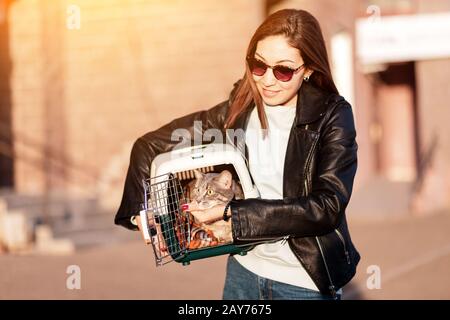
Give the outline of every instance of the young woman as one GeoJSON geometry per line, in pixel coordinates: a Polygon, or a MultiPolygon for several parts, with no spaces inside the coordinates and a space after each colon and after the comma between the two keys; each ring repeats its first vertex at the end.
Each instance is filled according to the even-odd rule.
{"type": "MultiPolygon", "coordinates": [[[[143,201],[142,179],[148,178],[150,163],[157,154],[172,150],[178,141],[171,141],[171,133],[180,127],[194,133],[194,121],[202,121],[202,129],[245,129],[244,151],[249,161],[249,169],[261,198],[237,200],[202,213],[207,220],[216,218],[231,219],[233,240],[236,244],[268,239],[281,240],[258,245],[245,256],[229,256],[223,298],[228,299],[340,299],[343,287],[355,274],[360,257],[351,240],[346,221],[345,210],[350,198],[357,165],[357,153],[356,134],[351,106],[338,93],[331,75],[325,44],[319,24],[311,14],[302,10],[285,9],[271,15],[258,27],[247,48],[245,75],[234,86],[229,99],[208,110],[193,113],[178,119],[137,139],[133,147],[122,202],[114,222],[136,231],[139,218],[135,218],[143,201]]],[[[194,215],[198,208],[189,208],[194,215]]]]}

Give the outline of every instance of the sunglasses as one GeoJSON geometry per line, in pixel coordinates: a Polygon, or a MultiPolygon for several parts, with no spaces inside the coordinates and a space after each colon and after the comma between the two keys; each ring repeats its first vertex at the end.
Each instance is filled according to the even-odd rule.
{"type": "Polygon", "coordinates": [[[257,76],[263,76],[266,72],[268,68],[272,69],[274,75],[277,80],[284,82],[290,81],[295,73],[297,73],[300,69],[304,67],[304,64],[295,69],[286,66],[280,65],[270,66],[259,60],[255,58],[247,57],[247,61],[251,72],[257,76]]]}

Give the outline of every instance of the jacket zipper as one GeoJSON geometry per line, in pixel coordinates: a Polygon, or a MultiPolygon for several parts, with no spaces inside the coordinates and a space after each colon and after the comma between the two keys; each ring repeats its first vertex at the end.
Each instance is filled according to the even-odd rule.
{"type": "MultiPolygon", "coordinates": [[[[332,296],[335,301],[337,298],[336,289],[333,283],[325,257],[319,238],[316,235],[316,241],[319,247],[320,252],[324,263],[327,274],[330,284],[329,289],[332,296]]],[[[309,192],[308,191],[307,175],[307,171],[309,163],[309,156],[307,161],[304,180],[305,188],[305,196],[307,196],[309,192]]]]}
{"type": "Polygon", "coordinates": [[[335,229],[335,233],[337,234],[341,241],[344,247],[344,250],[347,261],[347,264],[349,264],[351,263],[349,253],[347,249],[345,241],[342,235],[338,229],[335,229]]]}
{"type": "Polygon", "coordinates": [[[326,270],[330,283],[330,284],[329,288],[334,300],[335,299],[336,301],[337,296],[335,287],[332,281],[328,266],[325,257],[320,240],[317,235],[316,237],[315,237],[319,247],[324,263],[326,270]]]}
{"type": "Polygon", "coordinates": [[[287,236],[283,237],[281,244],[282,245],[284,245],[287,241],[289,237],[290,236],[287,236]]]}

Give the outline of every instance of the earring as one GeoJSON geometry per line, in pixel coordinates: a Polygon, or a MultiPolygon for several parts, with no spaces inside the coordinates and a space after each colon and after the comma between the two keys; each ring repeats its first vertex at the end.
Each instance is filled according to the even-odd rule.
{"type": "Polygon", "coordinates": [[[304,80],[306,82],[308,82],[310,77],[310,75],[305,75],[304,80]]]}

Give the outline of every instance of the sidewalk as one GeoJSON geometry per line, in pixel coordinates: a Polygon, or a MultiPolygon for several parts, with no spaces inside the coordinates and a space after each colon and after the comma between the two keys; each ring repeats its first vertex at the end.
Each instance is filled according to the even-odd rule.
{"type": "MultiPolygon", "coordinates": [[[[226,256],[194,261],[189,266],[185,267],[177,263],[171,263],[156,269],[151,248],[144,245],[136,232],[134,240],[81,249],[71,256],[24,256],[4,255],[0,256],[0,299],[220,299],[225,275],[226,256]],[[68,265],[78,265],[81,269],[81,290],[66,289],[67,269],[68,265]]],[[[362,257],[356,277],[344,290],[344,298],[351,299],[450,299],[450,279],[448,275],[450,264],[450,212],[424,217],[404,217],[389,221],[363,222],[349,221],[352,238],[362,257]],[[367,273],[368,266],[379,266],[381,273],[381,289],[368,290],[366,282],[371,275],[367,273]]],[[[124,229],[118,233],[130,232],[124,229]]],[[[130,234],[124,234],[125,239],[130,234]]]]}
{"type": "Polygon", "coordinates": [[[357,274],[344,294],[344,298],[363,299],[450,299],[450,280],[448,276],[450,268],[450,213],[443,213],[422,217],[404,217],[389,221],[383,221],[368,223],[350,223],[353,240],[359,249],[362,257],[357,274]],[[379,266],[381,273],[381,288],[369,290],[365,284],[372,273],[368,273],[367,268],[374,265],[379,266]]]}

